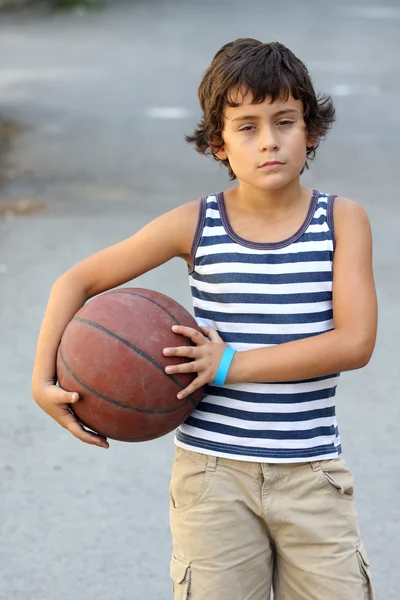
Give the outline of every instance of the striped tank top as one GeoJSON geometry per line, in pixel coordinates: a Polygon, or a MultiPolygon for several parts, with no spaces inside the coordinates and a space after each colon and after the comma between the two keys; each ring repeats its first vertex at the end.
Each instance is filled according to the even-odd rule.
{"type": "MultiPolygon", "coordinates": [[[[316,335],[333,329],[332,294],[332,264],[334,248],[333,209],[334,197],[314,191],[307,216],[301,228],[290,238],[278,243],[254,243],[239,237],[230,226],[222,193],[201,199],[199,220],[192,250],[193,269],[189,273],[195,317],[199,325],[215,328],[227,346],[239,351],[272,346],[316,335]]],[[[177,430],[175,441],[177,445],[193,451],[240,460],[267,462],[296,462],[334,458],[342,453],[335,411],[335,396],[338,374],[306,380],[276,383],[260,383],[248,382],[216,386],[209,383],[204,397],[193,413],[177,430]]]]}

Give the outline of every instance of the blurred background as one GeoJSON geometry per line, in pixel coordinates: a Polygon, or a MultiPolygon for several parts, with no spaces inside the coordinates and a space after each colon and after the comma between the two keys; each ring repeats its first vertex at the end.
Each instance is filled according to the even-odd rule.
{"type": "MultiPolygon", "coordinates": [[[[348,196],[363,204],[371,219],[375,241],[374,260],[380,307],[379,337],[374,357],[364,370],[342,375],[336,402],[345,458],[355,474],[360,525],[369,556],[378,599],[395,600],[399,597],[400,482],[399,461],[400,374],[398,365],[400,212],[398,187],[400,126],[400,3],[396,0],[245,0],[119,0],[89,3],[0,0],[0,169],[0,600],[96,600],[138,598],[161,600],[172,597],[169,568],[168,484],[173,453],[173,436],[142,444],[112,443],[109,451],[83,445],[43,414],[31,398],[30,381],[38,332],[52,283],[65,270],[89,254],[134,233],[149,220],[179,204],[230,187],[226,169],[187,146],[183,134],[191,132],[200,115],[196,94],[201,75],[221,45],[241,36],[285,43],[308,65],[317,91],[333,94],[338,120],[317,152],[317,157],[302,182],[324,192],[348,196]]],[[[192,309],[185,265],[177,259],[135,281],[134,285],[155,288],[192,309]]]]}

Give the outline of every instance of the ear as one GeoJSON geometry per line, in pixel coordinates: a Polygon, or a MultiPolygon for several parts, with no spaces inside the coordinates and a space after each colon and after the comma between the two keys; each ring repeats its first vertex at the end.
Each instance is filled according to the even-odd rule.
{"type": "Polygon", "coordinates": [[[213,138],[209,144],[212,154],[222,161],[227,159],[228,157],[224,146],[214,146],[213,142],[213,138]]]}
{"type": "Polygon", "coordinates": [[[212,148],[214,156],[215,156],[220,160],[222,161],[227,159],[228,157],[228,156],[225,150],[225,148],[224,146],[218,149],[214,149],[212,148]]]}
{"type": "Polygon", "coordinates": [[[311,136],[313,137],[308,136],[307,138],[306,145],[307,148],[312,148],[317,141],[318,140],[318,136],[311,136]]]}

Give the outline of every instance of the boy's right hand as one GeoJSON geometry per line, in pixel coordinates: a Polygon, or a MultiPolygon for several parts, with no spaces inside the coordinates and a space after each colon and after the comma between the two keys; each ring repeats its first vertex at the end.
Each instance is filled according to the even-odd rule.
{"type": "Polygon", "coordinates": [[[69,404],[73,404],[79,401],[79,394],[75,392],[68,392],[53,384],[47,384],[34,394],[34,398],[36,402],[40,407],[63,427],[69,431],[77,438],[83,442],[105,448],[110,447],[105,437],[86,430],[72,413],[69,408],[69,404]]]}

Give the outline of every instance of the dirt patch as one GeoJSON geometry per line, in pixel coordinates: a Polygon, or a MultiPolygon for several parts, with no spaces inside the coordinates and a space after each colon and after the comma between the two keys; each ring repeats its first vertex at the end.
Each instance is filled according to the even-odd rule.
{"type": "Polygon", "coordinates": [[[15,121],[5,119],[0,117],[0,183],[6,176],[6,171],[5,156],[9,149],[14,138],[22,132],[23,126],[19,123],[15,121]]]}
{"type": "Polygon", "coordinates": [[[47,208],[46,204],[29,200],[20,199],[15,201],[3,204],[2,202],[0,205],[0,217],[9,217],[21,215],[25,215],[43,211],[47,208]]]}
{"type": "MultiPolygon", "coordinates": [[[[7,160],[8,154],[11,149],[14,140],[25,128],[23,125],[15,121],[0,118],[0,218],[26,215],[42,211],[46,209],[46,205],[34,199],[23,198],[19,197],[11,197],[3,193],[5,184],[17,178],[21,175],[7,160]]],[[[24,173],[24,175],[31,175],[34,173],[24,173]]]]}

